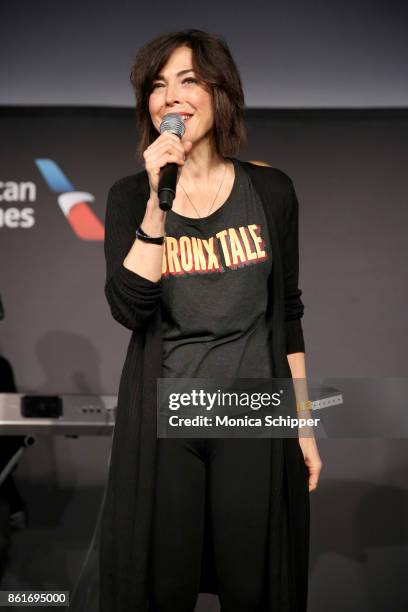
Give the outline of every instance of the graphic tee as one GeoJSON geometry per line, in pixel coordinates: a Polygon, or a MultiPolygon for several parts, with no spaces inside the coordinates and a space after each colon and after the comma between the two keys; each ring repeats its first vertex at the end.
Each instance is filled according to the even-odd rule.
{"type": "Polygon", "coordinates": [[[272,253],[266,220],[261,202],[248,177],[233,158],[235,177],[231,193],[222,206],[205,218],[189,218],[170,210],[167,214],[165,227],[166,235],[163,258],[162,286],[163,377],[208,378],[270,378],[273,374],[265,313],[268,302],[268,277],[272,269],[272,253]]]}

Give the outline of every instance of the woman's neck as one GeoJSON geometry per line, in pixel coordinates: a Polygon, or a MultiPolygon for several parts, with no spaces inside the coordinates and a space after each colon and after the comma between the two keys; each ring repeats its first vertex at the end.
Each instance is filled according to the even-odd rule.
{"type": "Polygon", "coordinates": [[[213,184],[214,178],[219,172],[219,166],[225,164],[226,160],[215,152],[214,146],[207,140],[195,144],[188,154],[184,165],[181,170],[180,175],[184,186],[193,189],[198,187],[205,190],[213,184]]]}

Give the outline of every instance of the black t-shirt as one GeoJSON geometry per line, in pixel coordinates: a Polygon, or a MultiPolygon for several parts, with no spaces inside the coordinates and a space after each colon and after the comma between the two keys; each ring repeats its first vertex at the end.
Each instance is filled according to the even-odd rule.
{"type": "Polygon", "coordinates": [[[273,376],[265,314],[268,302],[268,278],[272,268],[272,253],[266,220],[261,202],[248,177],[233,157],[235,178],[231,193],[222,206],[205,218],[189,218],[170,210],[166,219],[166,239],[163,258],[162,285],[163,377],[210,378],[268,378],[273,376]]]}

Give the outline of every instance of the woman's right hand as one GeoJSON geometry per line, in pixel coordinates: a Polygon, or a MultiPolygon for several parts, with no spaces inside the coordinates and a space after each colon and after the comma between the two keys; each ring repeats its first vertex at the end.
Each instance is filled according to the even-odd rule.
{"type": "Polygon", "coordinates": [[[144,151],[143,156],[145,163],[145,168],[148,175],[150,187],[150,199],[157,202],[158,207],[158,187],[160,175],[160,169],[169,163],[177,163],[179,167],[183,167],[187,155],[191,150],[192,146],[192,142],[187,140],[183,142],[178,136],[169,131],[164,132],[144,151]]]}

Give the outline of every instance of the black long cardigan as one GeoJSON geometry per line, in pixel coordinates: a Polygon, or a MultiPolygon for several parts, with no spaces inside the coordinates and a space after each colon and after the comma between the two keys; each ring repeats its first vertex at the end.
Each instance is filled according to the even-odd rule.
{"type": "MultiPolygon", "coordinates": [[[[122,263],[134,241],[136,228],[142,221],[149,196],[148,173],[142,171],[118,180],[109,190],[106,214],[105,252],[107,267],[105,293],[114,319],[132,331],[119,387],[117,415],[112,444],[108,482],[102,519],[99,555],[99,590],[100,612],[145,612],[149,610],[148,591],[148,557],[154,496],[156,436],[156,379],[161,377],[162,359],[161,315],[160,302],[162,281],[153,282],[125,268],[122,263]]],[[[267,588],[265,612],[305,612],[307,605],[310,513],[308,486],[308,473],[297,438],[271,439],[272,479],[268,541],[267,588]]],[[[269,322],[271,351],[276,378],[291,378],[287,354],[305,351],[301,320],[303,309],[298,281],[298,201],[292,180],[283,171],[237,160],[248,174],[261,199],[265,211],[273,254],[273,265],[269,280],[270,303],[267,314],[269,322]]],[[[217,583],[212,562],[209,532],[205,531],[200,592],[217,593],[217,583]]]]}

